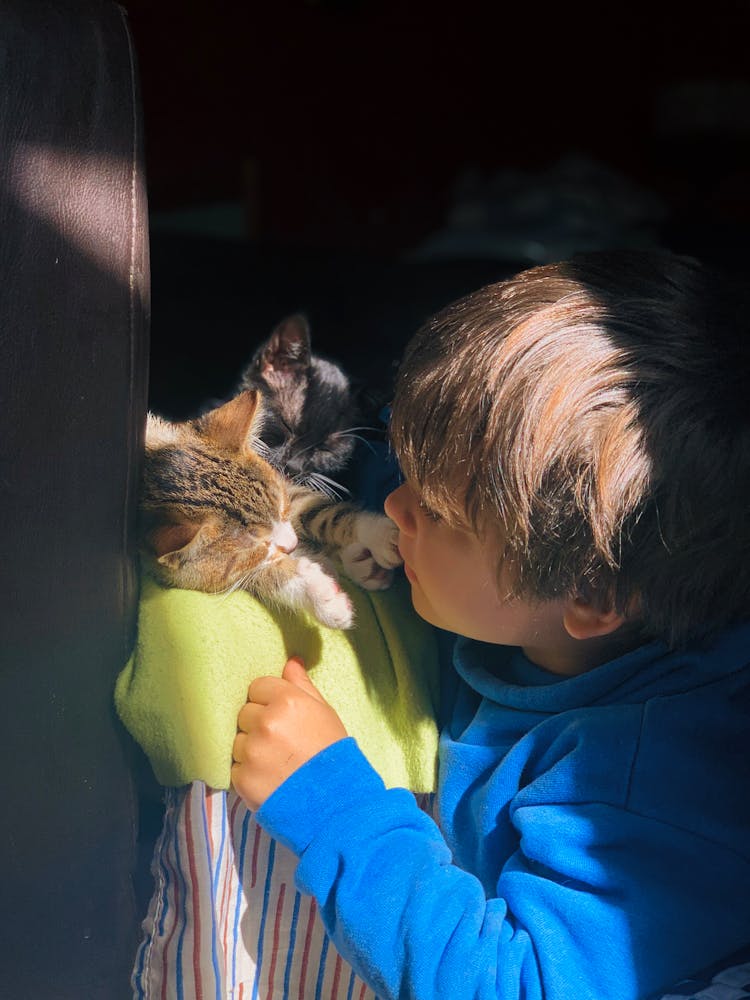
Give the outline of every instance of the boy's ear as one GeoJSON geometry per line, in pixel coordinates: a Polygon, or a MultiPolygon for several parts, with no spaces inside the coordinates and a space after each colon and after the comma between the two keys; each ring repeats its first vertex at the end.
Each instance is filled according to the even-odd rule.
{"type": "Polygon", "coordinates": [[[563,624],[565,629],[572,638],[581,640],[607,636],[613,633],[625,623],[626,617],[613,608],[602,608],[583,597],[579,596],[569,600],[566,605],[563,617],[563,624]]]}

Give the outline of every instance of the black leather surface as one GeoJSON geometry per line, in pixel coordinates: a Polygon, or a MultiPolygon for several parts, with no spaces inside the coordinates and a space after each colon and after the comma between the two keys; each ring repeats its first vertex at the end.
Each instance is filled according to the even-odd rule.
{"type": "Polygon", "coordinates": [[[146,404],[148,305],[148,264],[146,211],[135,66],[125,15],[117,5],[91,0],[5,0],[0,6],[0,358],[0,742],[2,746],[2,820],[0,824],[0,998],[116,998],[129,996],[128,979],[139,926],[132,891],[136,814],[125,743],[112,711],[112,684],[132,644],[136,595],[133,542],[135,491],[146,404]]]}

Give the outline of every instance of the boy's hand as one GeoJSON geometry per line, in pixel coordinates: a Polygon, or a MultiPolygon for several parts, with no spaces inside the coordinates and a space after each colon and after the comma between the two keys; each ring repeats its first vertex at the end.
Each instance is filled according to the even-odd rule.
{"type": "Polygon", "coordinates": [[[274,791],[295,771],[319,752],[348,735],[336,712],[322,697],[309,679],[301,659],[293,658],[286,663],[282,677],[265,677],[254,679],[249,688],[247,702],[240,711],[238,718],[238,732],[233,745],[232,785],[251,810],[257,810],[274,791]]]}

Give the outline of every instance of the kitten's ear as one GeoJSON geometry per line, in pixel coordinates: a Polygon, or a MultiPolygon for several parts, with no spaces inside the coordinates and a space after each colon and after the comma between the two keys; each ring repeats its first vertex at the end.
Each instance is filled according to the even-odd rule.
{"type": "Polygon", "coordinates": [[[202,522],[179,521],[158,525],[146,534],[146,544],[153,555],[162,563],[169,564],[170,558],[188,547],[196,538],[203,526],[202,522]]]}
{"type": "Polygon", "coordinates": [[[303,314],[295,314],[283,319],[274,330],[267,342],[256,353],[254,360],[257,369],[262,375],[269,372],[296,373],[309,367],[311,358],[309,322],[303,314]]]}
{"type": "Polygon", "coordinates": [[[153,413],[149,412],[147,416],[145,441],[147,449],[155,450],[160,447],[178,444],[180,439],[179,430],[178,426],[153,413]]]}
{"type": "Polygon", "coordinates": [[[262,410],[259,390],[249,389],[240,393],[228,402],[204,415],[195,424],[200,433],[225,450],[241,453],[248,448],[251,436],[259,432],[262,420],[262,410]]]}

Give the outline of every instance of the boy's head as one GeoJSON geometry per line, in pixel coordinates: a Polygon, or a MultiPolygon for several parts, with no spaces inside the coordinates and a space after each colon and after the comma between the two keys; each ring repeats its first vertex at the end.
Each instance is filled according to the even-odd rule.
{"type": "Polygon", "coordinates": [[[577,597],[636,622],[641,634],[674,643],[750,615],[750,411],[748,404],[745,316],[723,282],[691,260],[665,254],[626,251],[585,255],[570,262],[539,267],[475,292],[440,312],[417,333],[405,352],[395,396],[390,434],[405,476],[427,507],[452,525],[467,526],[486,539],[502,538],[495,564],[515,596],[544,601],[577,597]]]}

